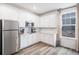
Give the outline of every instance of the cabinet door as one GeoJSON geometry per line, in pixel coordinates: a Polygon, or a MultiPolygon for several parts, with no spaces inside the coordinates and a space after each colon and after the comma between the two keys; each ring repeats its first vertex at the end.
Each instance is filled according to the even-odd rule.
{"type": "Polygon", "coordinates": [[[38,39],[36,37],[37,34],[32,34],[24,33],[24,35],[21,35],[20,43],[20,47],[21,49],[29,46],[33,44],[38,42],[38,39]]]}
{"type": "Polygon", "coordinates": [[[23,35],[21,35],[20,38],[20,49],[27,47],[29,45],[28,42],[28,38],[27,38],[23,35]]]}
{"type": "Polygon", "coordinates": [[[20,28],[21,27],[25,27],[25,22],[28,18],[27,17],[27,13],[23,11],[19,11],[19,21],[18,19],[19,23],[20,28]]]}
{"type": "Polygon", "coordinates": [[[42,38],[40,38],[42,42],[44,42],[53,46],[56,46],[56,39],[55,35],[57,34],[53,34],[41,33],[40,36],[42,38]]]}
{"type": "Polygon", "coordinates": [[[35,33],[31,34],[30,34],[26,37],[28,37],[28,44],[31,45],[37,43],[38,41],[37,36],[36,38],[37,34],[35,33]]]}
{"type": "Polygon", "coordinates": [[[32,36],[32,42],[33,44],[38,42],[38,36],[37,38],[38,34],[39,33],[34,33],[32,36]]]}
{"type": "Polygon", "coordinates": [[[15,20],[19,19],[18,18],[18,13],[17,8],[13,7],[9,5],[5,5],[4,7],[3,5],[2,14],[2,19],[15,20]]]}
{"type": "Polygon", "coordinates": [[[29,46],[32,45],[32,41],[33,39],[31,34],[28,34],[27,36],[28,40],[28,44],[29,46]]]}
{"type": "Polygon", "coordinates": [[[40,20],[40,27],[56,27],[56,14],[54,15],[46,15],[41,17],[40,20]]]}

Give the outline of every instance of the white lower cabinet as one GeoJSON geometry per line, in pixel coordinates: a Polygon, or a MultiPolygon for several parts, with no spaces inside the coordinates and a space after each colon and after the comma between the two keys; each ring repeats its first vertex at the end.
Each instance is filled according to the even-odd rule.
{"type": "Polygon", "coordinates": [[[32,44],[32,37],[30,35],[26,35],[27,43],[28,41],[28,46],[32,44]]]}
{"type": "Polygon", "coordinates": [[[27,38],[23,35],[21,35],[20,38],[20,49],[24,48],[28,46],[28,42],[27,38]]]}
{"type": "Polygon", "coordinates": [[[51,34],[41,33],[40,36],[42,38],[40,38],[42,42],[49,44],[53,46],[56,46],[56,36],[55,38],[56,34],[51,34]]]}
{"type": "Polygon", "coordinates": [[[40,41],[44,42],[53,46],[56,46],[56,34],[52,34],[48,32],[49,33],[41,33],[37,32],[39,33],[34,33],[30,34],[25,31],[25,33],[20,36],[20,49],[27,47],[36,43],[40,41]]]}
{"type": "Polygon", "coordinates": [[[39,42],[38,41],[38,36],[37,38],[38,34],[39,33],[35,33],[33,34],[32,35],[32,44],[39,42]]]}
{"type": "Polygon", "coordinates": [[[20,36],[20,49],[25,48],[33,44],[38,42],[37,35],[37,33],[30,34],[26,33],[28,34],[24,34],[20,36]]]}

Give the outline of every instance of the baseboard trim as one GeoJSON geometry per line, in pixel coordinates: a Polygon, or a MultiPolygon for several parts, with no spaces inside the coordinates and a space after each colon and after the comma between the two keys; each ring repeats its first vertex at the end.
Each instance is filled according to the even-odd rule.
{"type": "Polygon", "coordinates": [[[74,49],[67,47],[60,45],[60,47],[61,47],[73,50],[74,51],[79,52],[75,50],[77,49],[74,49]]]}
{"type": "Polygon", "coordinates": [[[48,45],[52,47],[56,47],[52,45],[42,41],[39,42],[42,43],[43,43],[48,45]]]}

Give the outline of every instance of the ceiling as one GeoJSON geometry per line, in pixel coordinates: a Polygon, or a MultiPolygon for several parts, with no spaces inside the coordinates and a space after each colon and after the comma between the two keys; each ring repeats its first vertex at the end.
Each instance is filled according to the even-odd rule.
{"type": "Polygon", "coordinates": [[[45,13],[49,11],[61,8],[71,7],[70,6],[76,5],[76,3],[15,3],[15,5],[19,6],[28,10],[34,13],[39,14],[45,13]]]}

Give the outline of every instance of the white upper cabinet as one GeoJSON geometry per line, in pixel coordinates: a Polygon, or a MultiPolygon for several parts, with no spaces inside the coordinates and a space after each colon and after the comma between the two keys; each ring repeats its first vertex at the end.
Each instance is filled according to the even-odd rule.
{"type": "Polygon", "coordinates": [[[20,10],[19,13],[20,13],[19,16],[19,20],[18,20],[20,24],[20,27],[25,27],[25,23],[26,21],[30,23],[33,22],[35,27],[38,27],[39,16],[36,15],[29,12],[20,10]]]}
{"type": "Polygon", "coordinates": [[[2,19],[2,13],[3,7],[4,6],[0,5],[0,19],[2,19]]]}
{"type": "Polygon", "coordinates": [[[56,27],[56,22],[57,18],[56,20],[56,14],[52,14],[50,15],[45,15],[40,18],[40,25],[38,26],[43,27],[56,27]]]}
{"type": "Polygon", "coordinates": [[[13,20],[17,20],[18,19],[18,15],[17,8],[15,7],[13,7],[9,5],[4,4],[6,5],[0,5],[0,18],[3,19],[13,20]]]}
{"type": "Polygon", "coordinates": [[[34,24],[34,27],[38,27],[39,25],[39,16],[35,15],[34,14],[31,18],[33,19],[31,19],[34,24]]]}
{"type": "Polygon", "coordinates": [[[27,13],[22,11],[19,11],[19,16],[18,19],[20,28],[21,27],[25,27],[25,21],[27,18],[27,13]]]}

